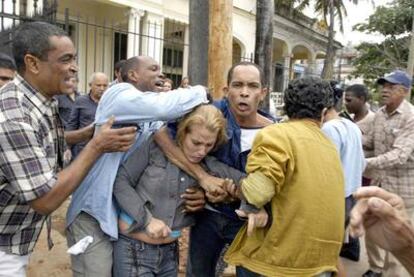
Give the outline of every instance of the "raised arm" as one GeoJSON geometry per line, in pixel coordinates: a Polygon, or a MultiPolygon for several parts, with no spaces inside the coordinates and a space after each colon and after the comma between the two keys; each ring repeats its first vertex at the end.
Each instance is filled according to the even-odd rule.
{"type": "Polygon", "coordinates": [[[203,103],[207,103],[207,93],[203,86],[196,86],[189,89],[183,89],[172,91],[168,93],[140,92],[131,85],[126,83],[122,83],[112,87],[103,95],[98,106],[95,119],[95,123],[99,125],[113,115],[117,117],[117,122],[124,122],[165,121],[172,120],[184,115],[189,112],[195,107],[203,103]]]}
{"type": "Polygon", "coordinates": [[[198,164],[192,163],[188,161],[181,149],[180,149],[170,137],[167,128],[163,127],[154,135],[154,139],[158,145],[170,161],[184,171],[197,180],[202,188],[208,193],[209,199],[212,202],[218,202],[223,200],[226,195],[221,188],[224,180],[210,175],[198,164]]]}
{"type": "Polygon", "coordinates": [[[111,129],[113,120],[103,126],[100,134],[92,139],[78,157],[67,167],[57,174],[55,168],[51,167],[47,155],[38,135],[30,124],[18,122],[4,122],[0,124],[4,131],[0,137],[0,143],[4,149],[15,149],[10,156],[7,151],[3,153],[3,157],[0,162],[0,167],[7,177],[7,181],[18,192],[21,202],[28,202],[35,211],[41,214],[46,215],[57,209],[66,198],[75,190],[91,168],[98,157],[104,152],[117,151],[126,151],[133,143],[136,133],[135,128],[128,128],[115,130],[111,129]],[[17,139],[12,140],[8,139],[9,135],[17,139]],[[16,162],[16,157],[18,157],[18,162],[16,162]],[[30,172],[29,176],[26,172],[30,172]]]}
{"type": "Polygon", "coordinates": [[[394,142],[391,148],[391,150],[383,154],[370,158],[366,158],[367,164],[367,169],[385,169],[393,167],[396,165],[404,165],[412,153],[414,149],[414,117],[408,119],[406,124],[401,129],[394,142]]]}
{"type": "Polygon", "coordinates": [[[285,171],[288,163],[293,163],[289,157],[287,147],[289,145],[287,137],[282,134],[274,132],[270,134],[263,131],[260,131],[256,136],[246,167],[247,177],[243,179],[239,187],[233,186],[227,187],[226,190],[233,195],[259,208],[261,208],[272,199],[275,194],[279,191],[284,182],[286,173],[285,171]]]}

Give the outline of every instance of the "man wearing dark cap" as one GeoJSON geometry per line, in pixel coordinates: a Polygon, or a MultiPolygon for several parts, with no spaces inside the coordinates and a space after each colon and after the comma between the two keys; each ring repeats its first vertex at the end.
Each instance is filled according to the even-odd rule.
{"type": "MultiPolygon", "coordinates": [[[[411,87],[412,78],[406,73],[400,70],[396,70],[377,80],[381,93],[381,98],[384,106],[379,109],[375,116],[372,131],[364,135],[363,146],[368,150],[373,150],[374,156],[366,159],[367,169],[374,169],[378,173],[372,180],[371,184],[379,186],[403,198],[409,217],[414,220],[414,116],[414,106],[405,99],[411,87]]],[[[367,237],[367,250],[370,269],[362,276],[410,276],[390,253],[386,252],[383,258],[370,242],[369,237],[367,237]]]]}
{"type": "Polygon", "coordinates": [[[0,53],[0,88],[8,82],[14,79],[14,78],[16,71],[16,66],[14,60],[9,56],[3,53],[0,53]]]}

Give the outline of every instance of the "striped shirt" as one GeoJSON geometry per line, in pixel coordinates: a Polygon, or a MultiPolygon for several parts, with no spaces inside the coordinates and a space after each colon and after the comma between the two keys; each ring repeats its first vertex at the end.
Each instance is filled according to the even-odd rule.
{"type": "Polygon", "coordinates": [[[389,115],[383,106],[376,114],[373,123],[373,127],[370,133],[364,136],[364,140],[363,144],[365,148],[374,150],[374,157],[367,158],[367,169],[375,169],[377,173],[373,179],[371,184],[380,186],[385,189],[397,194],[404,199],[414,199],[414,106],[404,100],[396,110],[389,115]]]}
{"type": "Polygon", "coordinates": [[[37,240],[46,217],[36,212],[30,207],[29,202],[42,196],[53,187],[57,179],[56,174],[62,163],[64,144],[63,127],[58,115],[56,100],[50,100],[46,98],[18,75],[15,79],[0,90],[0,251],[21,255],[26,255],[32,251],[37,240]]]}

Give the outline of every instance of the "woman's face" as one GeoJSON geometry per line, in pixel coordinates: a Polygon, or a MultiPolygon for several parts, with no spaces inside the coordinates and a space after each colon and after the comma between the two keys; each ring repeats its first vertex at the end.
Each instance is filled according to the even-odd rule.
{"type": "Polygon", "coordinates": [[[168,92],[168,91],[172,90],[172,84],[168,82],[165,82],[163,86],[163,90],[164,92],[168,92]]]}
{"type": "Polygon", "coordinates": [[[211,151],[214,146],[216,142],[217,136],[217,132],[212,132],[203,126],[197,125],[191,127],[189,132],[185,135],[182,144],[182,150],[184,154],[189,161],[193,163],[198,163],[202,161],[207,154],[211,151]]]}

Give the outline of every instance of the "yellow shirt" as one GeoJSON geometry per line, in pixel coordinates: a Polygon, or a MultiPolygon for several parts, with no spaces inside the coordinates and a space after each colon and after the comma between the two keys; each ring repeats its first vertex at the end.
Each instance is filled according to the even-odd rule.
{"type": "Polygon", "coordinates": [[[242,266],[254,272],[267,276],[313,276],[328,271],[335,272],[343,239],[344,227],[344,180],[339,156],[335,147],[324,135],[317,124],[309,120],[293,120],[288,122],[269,126],[258,133],[249,156],[246,170],[249,174],[242,184],[242,191],[248,202],[259,207],[270,202],[272,213],[272,223],[270,227],[262,228],[256,228],[252,236],[247,237],[246,226],[241,229],[227,252],[225,259],[229,263],[242,266]]]}

